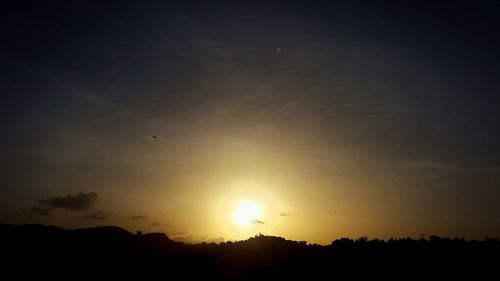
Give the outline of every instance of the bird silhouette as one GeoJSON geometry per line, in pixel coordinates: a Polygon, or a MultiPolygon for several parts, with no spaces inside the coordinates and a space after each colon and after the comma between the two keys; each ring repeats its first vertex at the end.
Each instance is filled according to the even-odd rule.
{"type": "Polygon", "coordinates": [[[159,138],[158,137],[153,135],[152,137],[154,140],[158,140],[159,138]]]}

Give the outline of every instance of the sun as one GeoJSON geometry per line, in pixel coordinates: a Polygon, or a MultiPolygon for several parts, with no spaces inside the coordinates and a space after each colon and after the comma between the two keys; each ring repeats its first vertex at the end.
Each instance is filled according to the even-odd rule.
{"type": "Polygon", "coordinates": [[[237,225],[244,226],[248,226],[255,222],[259,220],[261,215],[261,211],[260,206],[256,203],[252,201],[245,201],[240,203],[239,203],[234,210],[233,215],[233,220],[237,225]]]}

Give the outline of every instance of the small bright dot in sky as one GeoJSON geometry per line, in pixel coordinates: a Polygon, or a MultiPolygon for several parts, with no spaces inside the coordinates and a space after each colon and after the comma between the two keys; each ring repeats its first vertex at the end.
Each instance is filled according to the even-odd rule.
{"type": "Polygon", "coordinates": [[[260,208],[259,205],[254,202],[250,201],[244,201],[246,202],[239,203],[236,207],[233,214],[233,222],[241,226],[247,226],[251,224],[253,220],[258,220],[261,214],[260,208]]]}

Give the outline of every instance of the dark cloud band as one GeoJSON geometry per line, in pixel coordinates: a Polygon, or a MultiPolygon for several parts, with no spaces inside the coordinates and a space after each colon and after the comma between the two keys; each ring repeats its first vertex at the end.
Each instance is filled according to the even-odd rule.
{"type": "Polygon", "coordinates": [[[98,197],[97,193],[93,192],[86,193],[81,192],[76,195],[69,195],[62,197],[63,196],[50,197],[43,199],[38,200],[36,205],[33,206],[27,213],[43,215],[50,215],[53,210],[60,209],[66,211],[77,211],[88,210],[94,203],[98,197]]]}

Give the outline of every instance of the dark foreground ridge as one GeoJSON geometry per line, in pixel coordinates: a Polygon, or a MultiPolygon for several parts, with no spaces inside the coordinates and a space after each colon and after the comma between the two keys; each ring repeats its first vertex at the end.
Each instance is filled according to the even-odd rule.
{"type": "Polygon", "coordinates": [[[41,278],[73,280],[82,278],[99,280],[107,276],[115,280],[119,278],[154,278],[160,280],[195,278],[200,280],[244,279],[267,280],[271,279],[334,280],[363,277],[393,279],[421,278],[425,280],[466,276],[483,279],[489,276],[497,276],[500,263],[500,242],[495,238],[488,238],[482,241],[444,238],[433,236],[428,239],[391,239],[387,241],[362,238],[355,240],[343,238],[324,246],[288,240],[280,237],[259,235],[244,241],[215,243],[187,244],[171,240],[164,233],[133,234],[126,230],[111,226],[72,230],[38,224],[30,225],[20,225],[0,224],[0,240],[3,274],[9,276],[35,275],[41,278]]]}

